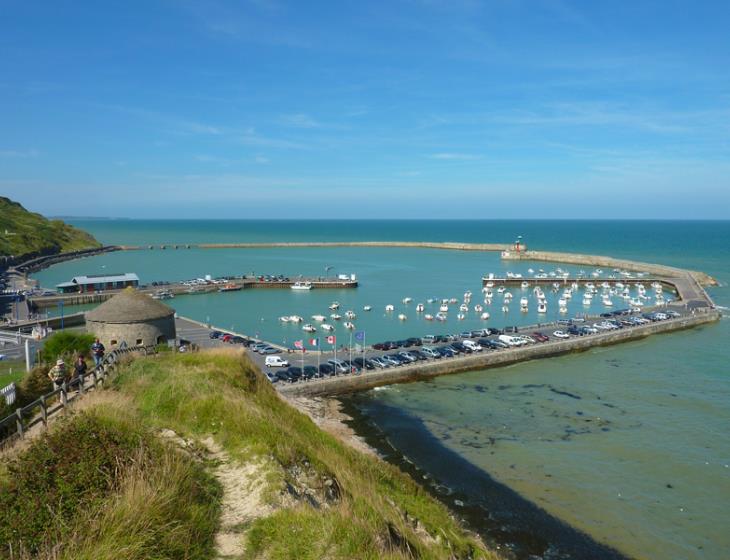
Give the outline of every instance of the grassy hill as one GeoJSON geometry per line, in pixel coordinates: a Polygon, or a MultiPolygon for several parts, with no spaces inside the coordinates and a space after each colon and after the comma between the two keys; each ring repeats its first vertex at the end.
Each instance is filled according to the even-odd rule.
{"type": "Polygon", "coordinates": [[[100,243],[89,234],[72,226],[66,224],[60,220],[49,220],[39,214],[30,212],[18,203],[4,197],[0,197],[0,255],[51,254],[61,252],[98,247],[100,243]]]}
{"type": "Polygon", "coordinates": [[[446,508],[397,468],[352,448],[316,426],[311,419],[286,403],[242,352],[231,349],[135,360],[120,371],[111,389],[86,396],[79,410],[10,460],[0,461],[0,544],[0,558],[8,557],[11,544],[16,558],[93,559],[193,558],[266,559],[437,559],[498,558],[457,523],[446,508]]]}

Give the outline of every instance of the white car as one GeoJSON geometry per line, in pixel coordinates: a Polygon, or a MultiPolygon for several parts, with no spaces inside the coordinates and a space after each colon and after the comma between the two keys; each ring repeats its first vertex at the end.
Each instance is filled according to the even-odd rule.
{"type": "Polygon", "coordinates": [[[557,330],[553,332],[553,336],[560,339],[565,339],[570,338],[570,335],[564,331],[560,330],[557,330]]]}
{"type": "Polygon", "coordinates": [[[473,352],[479,352],[483,350],[482,346],[472,340],[464,340],[462,343],[465,347],[469,349],[473,352]]]}
{"type": "Polygon", "coordinates": [[[270,355],[265,357],[265,365],[268,367],[287,367],[290,365],[288,361],[284,359],[280,356],[274,355],[270,355]]]}

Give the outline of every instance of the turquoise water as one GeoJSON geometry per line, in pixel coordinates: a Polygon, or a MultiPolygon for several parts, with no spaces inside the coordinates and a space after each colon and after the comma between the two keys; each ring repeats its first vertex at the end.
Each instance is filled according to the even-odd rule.
{"type": "MultiPolygon", "coordinates": [[[[726,528],[730,512],[730,382],[727,320],[715,325],[576,355],[481,372],[474,372],[365,393],[352,401],[386,439],[445,487],[458,488],[474,506],[490,500],[472,478],[439,469],[439,450],[461,457],[547,511],[629,556],[640,558],[726,558],[730,543],[726,528]]],[[[464,321],[456,321],[453,309],[446,324],[426,323],[414,313],[413,306],[429,297],[461,297],[466,290],[474,292],[473,304],[480,300],[481,276],[486,272],[526,271],[530,263],[502,265],[497,255],[409,249],[310,249],[144,251],[112,254],[59,265],[37,274],[44,285],[52,285],[78,274],[135,271],[146,281],[241,273],[323,274],[325,266],[333,266],[335,273],[356,273],[362,285],[356,290],[298,292],[267,290],[180,297],[172,301],[180,313],[282,342],[303,337],[299,328],[278,324],[279,315],[324,313],[332,299],[359,313],[355,322],[371,340],[470,329],[483,324],[471,310],[464,321]],[[397,306],[392,317],[383,311],[387,302],[397,306]],[[401,311],[409,316],[405,323],[394,318],[401,311]],[[400,302],[405,296],[414,298],[410,307],[400,302]],[[366,303],[374,307],[369,314],[361,310],[366,303]]],[[[105,243],[149,244],[211,241],[418,240],[481,242],[511,242],[520,234],[531,248],[601,254],[700,269],[716,276],[724,286],[709,290],[719,305],[730,306],[727,283],[730,278],[730,222],[522,222],[516,221],[306,222],[77,221],[105,243]]],[[[495,296],[488,325],[523,324],[542,320],[533,309],[526,315],[517,312],[518,289],[509,316],[501,316],[501,300],[495,296]]],[[[549,319],[555,318],[556,303],[549,298],[549,319]]],[[[570,315],[584,310],[573,298],[570,315]]],[[[548,262],[531,266],[551,270],[548,262]]]]}

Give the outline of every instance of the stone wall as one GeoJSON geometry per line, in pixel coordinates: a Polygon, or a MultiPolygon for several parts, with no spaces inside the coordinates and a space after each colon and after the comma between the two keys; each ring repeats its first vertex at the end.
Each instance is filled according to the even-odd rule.
{"type": "Polygon", "coordinates": [[[162,336],[164,341],[176,339],[175,318],[171,315],[164,318],[143,322],[127,323],[108,323],[92,321],[86,321],[87,331],[98,337],[108,350],[116,349],[124,340],[129,346],[142,345],[157,345],[162,336]]]}

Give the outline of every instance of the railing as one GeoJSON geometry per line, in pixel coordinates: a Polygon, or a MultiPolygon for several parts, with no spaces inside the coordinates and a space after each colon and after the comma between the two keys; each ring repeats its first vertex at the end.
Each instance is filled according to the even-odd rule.
{"type": "Polygon", "coordinates": [[[16,439],[22,439],[31,428],[41,422],[46,428],[50,417],[63,410],[72,402],[89,391],[95,389],[104,384],[117,368],[120,358],[126,355],[137,353],[147,355],[156,353],[156,348],[152,346],[135,346],[127,348],[114,350],[106,355],[100,364],[88,374],[78,376],[22,407],[0,421],[0,444],[4,445],[16,439]]]}

